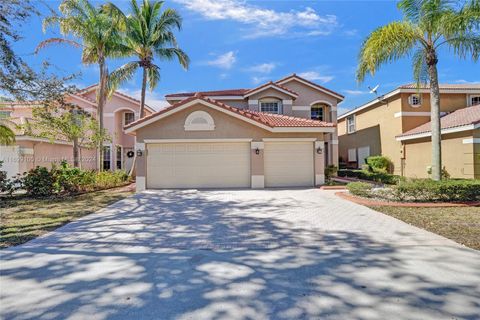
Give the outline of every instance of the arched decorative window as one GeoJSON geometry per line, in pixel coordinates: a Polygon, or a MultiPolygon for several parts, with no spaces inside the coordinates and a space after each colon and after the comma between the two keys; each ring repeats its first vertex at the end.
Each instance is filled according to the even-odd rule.
{"type": "Polygon", "coordinates": [[[324,104],[315,104],[311,106],[311,119],[314,120],[325,121],[326,105],[324,104]]]}
{"type": "Polygon", "coordinates": [[[194,111],[188,115],[185,121],[185,126],[184,124],[185,131],[210,131],[215,129],[215,126],[213,118],[206,112],[204,111],[194,111]]]}

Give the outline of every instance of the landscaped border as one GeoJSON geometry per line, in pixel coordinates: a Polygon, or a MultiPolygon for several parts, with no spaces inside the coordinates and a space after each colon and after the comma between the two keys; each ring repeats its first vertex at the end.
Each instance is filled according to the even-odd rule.
{"type": "Polygon", "coordinates": [[[343,199],[351,201],[355,203],[367,206],[382,206],[405,207],[473,207],[480,206],[480,201],[472,202],[401,202],[385,201],[375,200],[357,197],[352,195],[347,192],[336,192],[335,195],[343,199]]]}

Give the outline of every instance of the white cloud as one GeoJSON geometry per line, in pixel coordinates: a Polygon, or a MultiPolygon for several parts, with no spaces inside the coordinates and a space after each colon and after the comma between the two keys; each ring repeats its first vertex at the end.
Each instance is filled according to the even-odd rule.
{"type": "Polygon", "coordinates": [[[354,90],[342,90],[346,93],[350,95],[360,95],[369,94],[369,92],[368,91],[354,90]]]}
{"type": "Polygon", "coordinates": [[[206,64],[224,69],[230,69],[236,61],[236,57],[234,52],[233,51],[229,51],[224,54],[220,55],[216,58],[213,60],[207,61],[206,64]]]}
{"type": "Polygon", "coordinates": [[[281,12],[252,5],[240,0],[176,0],[188,9],[198,13],[207,19],[212,20],[233,20],[252,27],[253,30],[249,30],[245,32],[245,38],[252,38],[285,35],[308,35],[313,36],[330,34],[338,25],[336,15],[320,15],[312,8],[308,7],[301,11],[291,10],[287,12],[281,12]]]}
{"type": "Polygon", "coordinates": [[[252,72],[260,73],[264,74],[268,74],[272,72],[276,67],[276,64],[272,62],[268,63],[264,63],[252,66],[247,69],[247,71],[252,72]]]}
{"type": "Polygon", "coordinates": [[[297,74],[301,77],[311,81],[319,81],[323,83],[325,83],[329,82],[335,78],[333,76],[323,75],[316,71],[307,71],[297,74]]]}
{"type": "Polygon", "coordinates": [[[252,83],[256,85],[260,84],[260,83],[264,82],[269,78],[267,77],[259,76],[256,76],[252,77],[252,83]]]}
{"type": "MultiPolygon", "coordinates": [[[[147,105],[157,111],[166,107],[170,105],[164,98],[163,96],[155,92],[149,92],[147,89],[145,101],[147,105]]],[[[140,100],[141,96],[141,89],[136,90],[126,89],[123,88],[118,90],[120,92],[140,100]]]]}
{"type": "Polygon", "coordinates": [[[358,34],[358,30],[356,29],[352,29],[348,30],[345,30],[344,33],[346,36],[351,36],[351,37],[359,35],[358,34]]]}

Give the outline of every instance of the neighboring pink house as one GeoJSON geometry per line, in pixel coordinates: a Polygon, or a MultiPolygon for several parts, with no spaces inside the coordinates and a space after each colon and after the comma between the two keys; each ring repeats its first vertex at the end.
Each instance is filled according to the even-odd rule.
{"type": "MultiPolygon", "coordinates": [[[[35,137],[19,129],[16,125],[31,122],[32,118],[32,109],[39,106],[38,104],[21,102],[1,102],[0,107],[0,121],[13,129],[16,134],[16,143],[12,146],[0,146],[0,161],[4,161],[2,170],[6,170],[9,176],[25,172],[37,166],[51,167],[52,163],[57,163],[66,159],[69,163],[73,163],[73,156],[72,145],[68,142],[59,140],[52,142],[46,139],[35,137]]],[[[134,137],[124,134],[123,127],[139,118],[140,102],[136,99],[116,91],[107,102],[104,111],[104,125],[113,140],[105,144],[104,151],[104,168],[129,170],[132,165],[133,157],[131,157],[135,142],[134,137]]],[[[96,85],[92,85],[68,97],[67,101],[76,105],[95,116],[97,112],[96,93],[96,85]]],[[[81,148],[81,167],[87,169],[94,169],[98,168],[96,150],[81,148]]],[[[150,114],[155,111],[147,106],[146,115],[150,114]]]]}

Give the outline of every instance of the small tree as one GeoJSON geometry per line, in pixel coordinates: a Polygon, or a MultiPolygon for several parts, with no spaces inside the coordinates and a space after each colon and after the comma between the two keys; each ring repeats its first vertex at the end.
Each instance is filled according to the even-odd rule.
{"type": "Polygon", "coordinates": [[[49,139],[51,141],[60,140],[69,142],[73,144],[73,164],[76,168],[80,166],[80,153],[81,147],[94,148],[101,143],[109,139],[105,129],[100,130],[97,120],[92,117],[89,113],[72,105],[68,104],[66,105],[51,107],[47,106],[34,108],[33,112],[33,120],[29,127],[30,134],[36,136],[49,139]]]}

